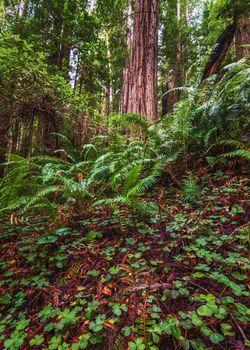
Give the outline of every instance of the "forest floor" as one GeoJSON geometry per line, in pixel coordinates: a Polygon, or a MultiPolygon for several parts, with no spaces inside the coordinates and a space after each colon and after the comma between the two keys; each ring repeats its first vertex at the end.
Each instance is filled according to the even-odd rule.
{"type": "Polygon", "coordinates": [[[106,209],[100,209],[93,213],[87,207],[83,216],[64,225],[50,221],[46,222],[42,217],[25,217],[14,225],[5,219],[1,221],[0,232],[1,245],[0,256],[0,349],[74,349],[84,349],[88,346],[92,349],[126,349],[128,344],[130,350],[157,349],[245,349],[249,346],[247,327],[250,320],[247,270],[250,266],[248,256],[250,240],[249,212],[250,204],[249,182],[247,176],[230,170],[199,174],[200,190],[192,204],[185,204],[180,190],[163,186],[144,199],[158,202],[159,210],[152,218],[139,222],[128,212],[124,211],[123,218],[106,209]]]}

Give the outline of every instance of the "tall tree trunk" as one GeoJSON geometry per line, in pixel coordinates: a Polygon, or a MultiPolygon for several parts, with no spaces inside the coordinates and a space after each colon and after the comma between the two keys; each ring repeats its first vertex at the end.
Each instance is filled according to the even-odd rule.
{"type": "MultiPolygon", "coordinates": [[[[62,12],[58,9],[59,15],[55,17],[53,26],[57,33],[57,34],[54,38],[54,43],[53,41],[54,48],[54,52],[48,57],[48,61],[49,65],[53,65],[57,66],[58,70],[63,73],[66,80],[69,81],[70,77],[70,58],[72,47],[72,42],[74,30],[71,23],[67,20],[67,16],[65,14],[63,10],[62,12]]],[[[77,9],[76,1],[62,0],[58,2],[58,7],[68,4],[67,10],[72,17],[74,16],[77,9]]]]}
{"type": "Polygon", "coordinates": [[[131,113],[138,113],[146,116],[150,120],[156,119],[157,115],[157,64],[158,22],[159,0],[136,0],[134,12],[134,23],[132,45],[128,65],[128,79],[123,83],[128,85],[123,87],[123,92],[127,91],[127,100],[125,97],[121,108],[124,112],[131,113]]]}
{"type": "Polygon", "coordinates": [[[11,136],[11,143],[10,152],[13,153],[18,153],[20,144],[20,133],[21,125],[20,121],[19,116],[15,115],[14,117],[13,115],[10,121],[10,125],[12,125],[11,136]]]}
{"type": "Polygon", "coordinates": [[[240,59],[248,55],[250,55],[250,14],[248,14],[240,17],[237,22],[236,29],[235,39],[236,53],[237,59],[240,59]]]}
{"type": "Polygon", "coordinates": [[[26,157],[31,155],[32,147],[32,143],[34,124],[34,116],[30,115],[29,116],[28,120],[24,123],[24,132],[22,145],[20,153],[24,156],[26,157]]]}
{"type": "Polygon", "coordinates": [[[162,88],[162,96],[161,100],[162,106],[162,113],[161,115],[163,116],[167,114],[168,113],[167,104],[167,85],[163,85],[162,88]]]}
{"type": "MultiPolygon", "coordinates": [[[[6,155],[8,148],[8,139],[9,121],[10,120],[9,116],[4,116],[4,112],[3,115],[1,112],[0,117],[0,164],[4,163],[6,160],[6,155]]],[[[1,164],[0,166],[0,176],[1,178],[4,174],[4,168],[1,164]]]]}
{"type": "Polygon", "coordinates": [[[130,57],[132,46],[133,25],[132,18],[132,5],[130,0],[129,1],[128,5],[127,26],[126,43],[128,54],[128,55],[125,62],[125,66],[123,72],[123,84],[120,102],[120,108],[119,108],[121,113],[125,113],[127,112],[129,96],[130,75],[130,57]]]}
{"type": "Polygon", "coordinates": [[[108,31],[105,31],[105,38],[107,54],[106,58],[107,60],[108,78],[106,82],[106,84],[104,88],[104,105],[102,113],[102,115],[106,116],[110,114],[112,111],[113,99],[113,95],[112,76],[112,72],[111,53],[110,48],[109,35],[108,31]]]}
{"type": "Polygon", "coordinates": [[[176,89],[177,88],[183,86],[186,82],[188,66],[188,48],[186,38],[183,38],[182,27],[188,25],[188,9],[186,0],[182,1],[178,0],[176,2],[176,14],[178,26],[178,41],[176,46],[175,61],[173,67],[173,71],[171,79],[168,82],[166,86],[167,94],[166,92],[167,113],[171,113],[173,110],[175,104],[179,101],[180,95],[180,90],[176,89]]]}
{"type": "Polygon", "coordinates": [[[166,94],[167,100],[167,110],[169,114],[173,111],[174,105],[178,102],[180,94],[179,90],[175,88],[181,85],[180,80],[181,76],[180,65],[181,60],[180,57],[180,52],[179,48],[177,48],[176,55],[176,60],[171,79],[168,81],[167,86],[167,96],[166,94]]]}

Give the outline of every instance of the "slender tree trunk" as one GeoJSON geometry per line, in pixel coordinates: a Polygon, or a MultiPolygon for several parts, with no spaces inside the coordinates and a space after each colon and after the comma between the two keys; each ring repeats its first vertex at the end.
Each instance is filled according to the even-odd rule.
{"type": "Polygon", "coordinates": [[[167,103],[167,85],[163,85],[162,88],[162,97],[161,101],[162,105],[162,116],[166,115],[168,113],[167,106],[168,108],[167,103]]]}
{"type": "Polygon", "coordinates": [[[13,117],[10,123],[12,126],[13,124],[11,136],[12,136],[10,151],[12,153],[18,153],[19,149],[19,145],[20,145],[19,141],[20,127],[20,121],[18,117],[19,116],[14,116],[16,117],[13,117]]]}
{"type": "Polygon", "coordinates": [[[236,49],[236,53],[237,59],[240,59],[248,55],[250,55],[250,14],[242,16],[238,19],[236,26],[235,43],[236,49]]]}
{"type": "Polygon", "coordinates": [[[18,10],[17,16],[18,14],[18,19],[23,19],[21,18],[25,17],[27,10],[28,4],[26,0],[20,0],[18,5],[18,9],[17,12],[18,10]]]}
{"type": "Polygon", "coordinates": [[[132,42],[128,65],[128,76],[123,83],[127,85],[123,87],[124,94],[129,97],[125,97],[121,107],[123,112],[131,113],[138,113],[144,115],[150,120],[156,119],[157,115],[157,61],[158,27],[158,22],[159,0],[136,0],[134,12],[134,22],[132,42]]]}
{"type": "MultiPolygon", "coordinates": [[[[178,102],[179,98],[179,91],[174,89],[180,84],[181,70],[180,63],[181,65],[181,48],[180,33],[178,33],[178,41],[176,47],[175,62],[171,79],[168,81],[167,86],[167,93],[166,97],[167,103],[167,112],[170,113],[173,111],[174,105],[178,102]]],[[[181,16],[181,1],[177,0],[176,7],[176,12],[178,27],[179,32],[180,30],[181,16]]]]}
{"type": "Polygon", "coordinates": [[[105,38],[107,53],[107,61],[108,75],[108,79],[104,88],[105,92],[105,98],[103,112],[102,114],[105,116],[109,115],[112,111],[113,99],[113,95],[112,76],[112,70],[111,55],[109,39],[109,34],[106,30],[105,34],[105,38]]]}
{"type": "Polygon", "coordinates": [[[30,115],[27,122],[24,123],[24,133],[22,145],[21,150],[21,155],[26,157],[31,155],[32,146],[32,142],[34,127],[34,117],[31,115],[30,115]]]}
{"type": "MultiPolygon", "coordinates": [[[[8,116],[0,115],[0,164],[4,163],[6,160],[6,155],[8,148],[8,136],[9,124],[9,120],[10,120],[8,116]]],[[[1,164],[0,169],[0,177],[2,177],[4,173],[4,168],[1,164]]]]}
{"type": "Polygon", "coordinates": [[[130,74],[130,57],[132,46],[133,25],[132,18],[132,5],[130,0],[128,5],[127,26],[126,45],[127,47],[128,55],[125,62],[125,66],[123,72],[123,84],[121,97],[120,104],[120,111],[121,113],[125,113],[127,112],[129,97],[130,74]]]}
{"type": "MultiPolygon", "coordinates": [[[[62,12],[60,16],[56,17],[54,21],[54,29],[56,30],[57,34],[54,40],[54,52],[48,57],[48,61],[49,65],[53,65],[57,66],[59,71],[63,72],[66,80],[69,81],[70,77],[70,56],[72,48],[72,40],[74,29],[68,22],[66,18],[62,12]]],[[[74,1],[68,1],[68,11],[73,17],[77,9],[76,2],[74,1]]],[[[62,0],[57,3],[63,7],[67,0],[62,0]]]]}
{"type": "MultiPolygon", "coordinates": [[[[7,96],[2,92],[4,91],[0,89],[0,164],[6,162],[6,155],[7,155],[9,151],[9,147],[8,136],[10,128],[11,122],[11,116],[13,113],[13,97],[15,89],[15,85],[16,84],[12,83],[8,90],[8,94],[7,96]]],[[[0,165],[0,176],[1,178],[4,174],[4,170],[3,166],[0,165]]]]}
{"type": "MultiPolygon", "coordinates": [[[[186,37],[181,40],[181,68],[180,66],[181,72],[181,80],[182,86],[186,84],[187,80],[188,64],[189,53],[188,48],[188,38],[186,37]]],[[[180,15],[180,20],[182,20],[182,24],[187,28],[188,28],[188,4],[187,0],[185,0],[183,4],[183,8],[180,15]]]]}
{"type": "Polygon", "coordinates": [[[180,68],[180,61],[181,63],[180,56],[180,52],[179,48],[177,48],[175,65],[173,71],[172,77],[167,84],[167,110],[169,114],[173,111],[174,105],[178,102],[180,94],[179,90],[175,88],[181,85],[180,82],[181,73],[180,68]]]}
{"type": "Polygon", "coordinates": [[[166,90],[169,91],[166,95],[167,110],[168,114],[172,112],[175,104],[179,101],[180,97],[180,90],[176,89],[177,88],[184,85],[186,83],[188,66],[188,48],[186,38],[183,38],[183,33],[181,33],[182,27],[188,25],[188,12],[187,1],[177,0],[176,5],[176,14],[178,26],[178,41],[176,47],[175,62],[173,67],[173,71],[171,79],[167,82],[166,90]]]}

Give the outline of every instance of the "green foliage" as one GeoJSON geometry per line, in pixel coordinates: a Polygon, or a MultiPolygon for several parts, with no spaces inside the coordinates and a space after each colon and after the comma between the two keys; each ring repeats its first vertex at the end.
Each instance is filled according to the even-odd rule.
{"type": "Polygon", "coordinates": [[[211,146],[225,140],[233,139],[240,142],[247,139],[249,127],[249,93],[250,75],[249,66],[246,60],[243,59],[238,62],[226,66],[217,80],[213,77],[209,78],[204,87],[196,86],[189,88],[183,96],[183,99],[176,105],[174,113],[170,122],[170,128],[172,125],[172,139],[184,149],[186,156],[189,152],[202,155],[211,153],[211,146]]]}
{"type": "Polygon", "coordinates": [[[192,175],[190,175],[184,179],[183,186],[183,197],[184,201],[194,204],[200,199],[200,188],[196,181],[192,175]]]}
{"type": "Polygon", "coordinates": [[[230,152],[225,153],[221,155],[220,154],[220,158],[235,158],[237,157],[242,158],[248,161],[250,161],[250,150],[248,146],[243,143],[239,141],[233,140],[225,140],[220,143],[223,145],[224,145],[232,147],[234,150],[230,152]]]}
{"type": "MultiPolygon", "coordinates": [[[[11,211],[23,207],[23,212],[37,208],[43,208],[50,212],[60,204],[64,205],[66,211],[72,204],[83,209],[87,202],[93,206],[107,205],[119,211],[124,206],[142,215],[147,214],[154,211],[154,205],[139,200],[140,196],[145,195],[146,191],[155,185],[159,176],[167,170],[167,166],[177,158],[178,153],[173,153],[171,148],[168,144],[168,134],[163,132],[162,126],[154,127],[148,124],[142,116],[134,115],[121,118],[115,118],[116,127],[122,119],[119,130],[111,129],[111,135],[104,137],[94,137],[91,144],[85,145],[83,151],[76,159],[71,156],[74,150],[65,152],[66,157],[70,153],[67,160],[45,157],[30,158],[26,159],[20,157],[9,162],[7,174],[3,180],[2,197],[5,201],[5,210],[11,211]],[[141,131],[133,136],[125,136],[123,129],[124,125],[133,127],[133,123],[137,124],[141,131]],[[27,187],[26,196],[20,198],[19,189],[23,189],[27,187]],[[15,190],[11,191],[13,184],[15,190]],[[93,154],[90,150],[95,150],[93,154]],[[53,197],[57,198],[53,202],[53,197]]],[[[111,120],[113,124],[114,117],[111,120]]]]}

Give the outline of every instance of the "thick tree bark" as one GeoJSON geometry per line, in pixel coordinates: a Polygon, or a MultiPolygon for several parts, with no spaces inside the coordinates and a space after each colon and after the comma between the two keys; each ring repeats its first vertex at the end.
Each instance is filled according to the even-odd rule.
{"type": "Polygon", "coordinates": [[[236,29],[235,37],[235,41],[236,53],[237,59],[240,59],[246,56],[250,55],[250,14],[248,14],[240,17],[237,22],[236,29]]]}
{"type": "Polygon", "coordinates": [[[127,77],[125,78],[123,90],[124,94],[124,98],[121,105],[121,111],[129,113],[136,113],[144,115],[150,120],[156,119],[157,113],[157,64],[158,22],[159,0],[135,0],[133,35],[128,65],[127,77]]]}
{"type": "Polygon", "coordinates": [[[233,41],[236,29],[236,25],[234,24],[230,24],[221,35],[218,40],[215,46],[215,48],[204,70],[202,77],[202,81],[206,79],[210,76],[219,72],[222,63],[233,41]]]}

